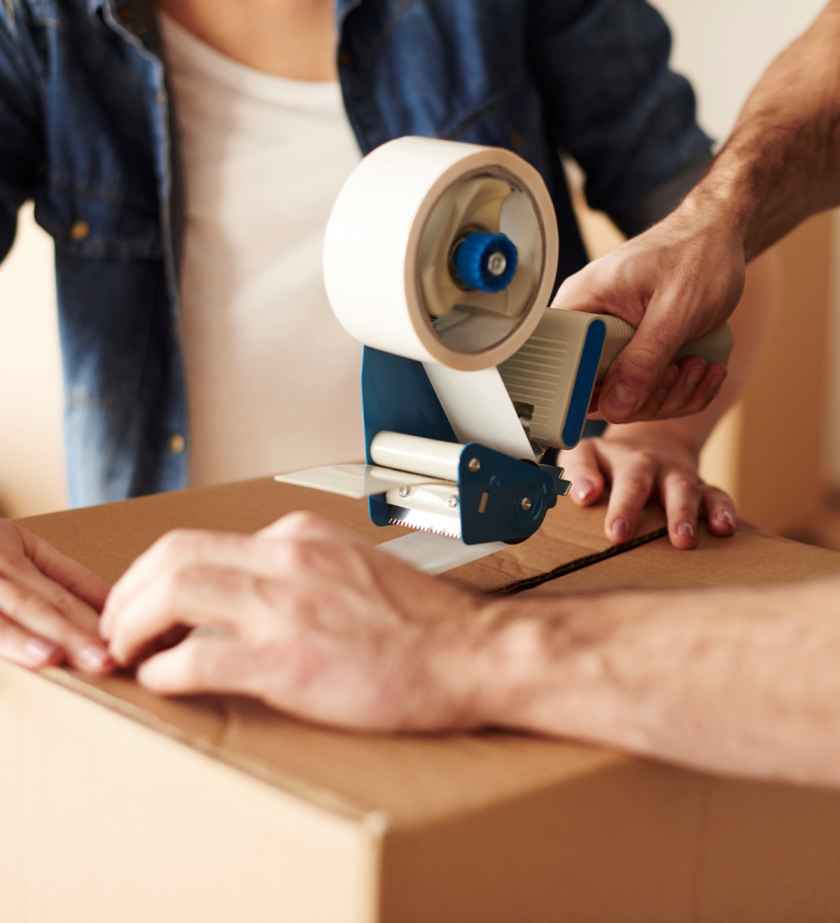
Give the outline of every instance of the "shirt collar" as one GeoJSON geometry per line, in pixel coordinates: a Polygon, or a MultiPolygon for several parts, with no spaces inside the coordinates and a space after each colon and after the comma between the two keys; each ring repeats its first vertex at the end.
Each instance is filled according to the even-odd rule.
{"type": "Polygon", "coordinates": [[[339,28],[341,27],[347,15],[362,4],[362,0],[335,0],[336,22],[339,28]]]}

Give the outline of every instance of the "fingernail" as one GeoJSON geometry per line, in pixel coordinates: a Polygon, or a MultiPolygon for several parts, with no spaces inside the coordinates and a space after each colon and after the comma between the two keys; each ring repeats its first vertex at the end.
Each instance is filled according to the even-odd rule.
{"type": "Polygon", "coordinates": [[[702,379],[706,371],[706,364],[705,363],[692,366],[687,375],[686,382],[689,389],[694,389],[702,379]]]}
{"type": "Polygon", "coordinates": [[[592,483],[586,480],[581,480],[576,482],[573,491],[574,498],[581,502],[585,502],[593,495],[594,486],[592,483]]]}
{"type": "Polygon", "coordinates": [[[612,537],[615,541],[622,542],[626,540],[629,536],[629,524],[625,519],[619,518],[613,522],[610,529],[612,537]]]}
{"type": "Polygon", "coordinates": [[[732,532],[735,530],[736,525],[734,517],[729,511],[721,511],[716,517],[716,521],[718,528],[732,532]]]}
{"type": "Polygon", "coordinates": [[[27,659],[33,666],[36,666],[45,663],[53,657],[57,649],[56,646],[48,642],[37,639],[29,639],[24,646],[24,652],[27,659]]]}
{"type": "Polygon", "coordinates": [[[87,670],[96,671],[102,670],[106,665],[109,659],[107,652],[95,646],[91,646],[80,650],[78,658],[82,666],[87,670]]]}
{"type": "Polygon", "coordinates": [[[628,386],[618,382],[610,391],[609,402],[616,409],[622,413],[632,412],[635,408],[636,404],[636,396],[634,390],[628,386]]]}
{"type": "Polygon", "coordinates": [[[693,540],[695,536],[695,527],[689,522],[680,522],[675,529],[675,534],[679,537],[693,540]]]}

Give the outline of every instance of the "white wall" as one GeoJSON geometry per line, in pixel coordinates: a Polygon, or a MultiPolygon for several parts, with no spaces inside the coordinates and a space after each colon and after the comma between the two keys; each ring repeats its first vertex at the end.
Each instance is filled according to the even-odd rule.
{"type": "MultiPolygon", "coordinates": [[[[704,127],[720,141],[725,139],[747,94],[766,66],[777,53],[807,27],[824,5],[824,0],[674,0],[652,0],[666,16],[675,32],[674,60],[676,67],[692,79],[698,91],[700,102],[700,117],[704,127]]],[[[835,372],[830,405],[831,411],[828,426],[829,473],[835,485],[840,485],[840,376],[835,372]]],[[[840,213],[835,220],[835,329],[833,340],[834,369],[840,368],[840,213]]]]}
{"type": "Polygon", "coordinates": [[[61,385],[51,240],[34,223],[30,207],[22,211],[18,237],[10,257],[0,267],[0,336],[2,363],[0,377],[0,515],[29,515],[60,508],[66,504],[61,433],[61,385]]]}

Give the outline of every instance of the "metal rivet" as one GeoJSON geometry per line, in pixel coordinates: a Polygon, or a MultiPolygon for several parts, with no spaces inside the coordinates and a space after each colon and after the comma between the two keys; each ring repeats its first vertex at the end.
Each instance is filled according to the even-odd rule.
{"type": "Polygon", "coordinates": [[[459,504],[458,496],[451,496],[448,501],[449,508],[457,508],[459,504]]]}
{"type": "Polygon", "coordinates": [[[410,493],[410,487],[406,485],[401,485],[399,488],[399,496],[403,498],[408,497],[410,493]]]}
{"type": "Polygon", "coordinates": [[[521,502],[521,508],[526,512],[531,510],[533,506],[532,500],[528,497],[524,497],[521,502]]]}
{"type": "Polygon", "coordinates": [[[184,453],[186,446],[186,441],[183,435],[176,433],[170,436],[168,445],[170,453],[177,455],[184,453]]]}
{"type": "Polygon", "coordinates": [[[73,240],[82,240],[88,237],[90,233],[90,226],[85,220],[79,220],[74,222],[70,229],[70,235],[73,240]]]}
{"type": "Polygon", "coordinates": [[[479,471],[481,467],[480,460],[475,457],[470,459],[467,466],[469,471],[474,473],[479,471]]]}
{"type": "Polygon", "coordinates": [[[507,260],[504,254],[500,252],[495,252],[489,257],[487,265],[490,274],[496,277],[502,276],[505,272],[507,268],[507,260]]]}

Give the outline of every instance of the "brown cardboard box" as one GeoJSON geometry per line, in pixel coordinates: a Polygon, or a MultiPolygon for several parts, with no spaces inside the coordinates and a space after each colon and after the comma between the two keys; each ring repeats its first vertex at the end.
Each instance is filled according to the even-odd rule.
{"type": "MultiPolygon", "coordinates": [[[[18,923],[133,923],[141,921],[294,921],[410,923],[414,921],[668,921],[836,921],[840,904],[840,794],[713,778],[576,744],[498,733],[436,737],[377,737],[339,733],[291,721],[251,701],[215,698],[182,702],[157,700],[121,677],[93,683],[60,669],[38,676],[0,664],[0,920],[18,923]]],[[[174,525],[254,530],[295,507],[317,508],[380,541],[394,534],[368,526],[362,504],[261,481],[30,519],[28,526],[107,577],[115,579],[137,553],[174,525]]],[[[551,588],[566,590],[784,580],[835,572],[838,555],[746,531],[731,541],[704,540],[698,552],[678,553],[662,540],[575,571],[551,588]]],[[[460,571],[458,578],[491,588],[602,551],[601,511],[582,512],[563,502],[536,539],[460,571]]]]}

